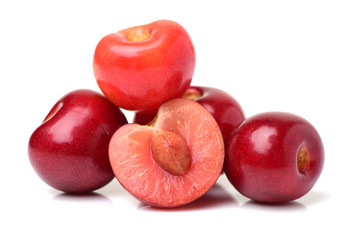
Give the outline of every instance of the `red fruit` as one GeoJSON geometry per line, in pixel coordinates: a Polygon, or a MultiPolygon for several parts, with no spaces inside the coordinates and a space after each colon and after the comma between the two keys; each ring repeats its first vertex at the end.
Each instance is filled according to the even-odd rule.
{"type": "MultiPolygon", "coordinates": [[[[219,126],[223,135],[224,140],[225,144],[232,131],[245,119],[244,113],[239,103],[230,95],[222,90],[214,88],[199,86],[190,86],[184,94],[183,97],[184,98],[196,101],[208,110],[212,115],[215,119],[219,126]]],[[[147,124],[153,120],[156,115],[156,111],[148,112],[150,111],[140,111],[135,114],[134,118],[134,122],[140,124],[147,124]]]]}
{"type": "Polygon", "coordinates": [[[59,190],[70,193],[79,193],[90,192],[99,188],[110,182],[114,177],[108,158],[108,144],[113,133],[121,126],[127,122],[125,117],[122,112],[102,95],[90,90],[77,90],[67,94],[56,103],[41,125],[34,131],[30,138],[28,148],[28,153],[30,161],[34,169],[41,179],[51,186],[59,190]]]}
{"type": "Polygon", "coordinates": [[[224,145],[220,129],[211,114],[198,103],[184,99],[174,99],[163,104],[159,109],[156,120],[149,126],[143,126],[136,124],[127,124],[120,128],[112,137],[109,147],[109,158],[116,177],[121,184],[133,195],[142,202],[159,207],[174,207],[184,205],[193,201],[208,191],[215,183],[221,172],[224,159],[224,145]]]}
{"type": "Polygon", "coordinates": [[[224,167],[226,175],[230,181],[239,192],[245,196],[253,200],[270,203],[283,202],[294,200],[303,196],[313,187],[320,175],[324,164],[324,151],[322,142],[319,135],[314,127],[304,119],[293,114],[277,112],[270,112],[256,115],[245,120],[233,134],[229,139],[228,148],[228,157],[225,162],[224,167]]]}
{"type": "Polygon", "coordinates": [[[189,86],[194,72],[195,64],[195,51],[191,40],[188,34],[184,28],[176,22],[165,20],[160,20],[146,25],[138,26],[122,30],[105,36],[98,44],[95,51],[93,63],[95,77],[99,86],[106,97],[116,105],[127,110],[152,110],[156,109],[164,102],[170,99],[181,97],[189,86]]]}

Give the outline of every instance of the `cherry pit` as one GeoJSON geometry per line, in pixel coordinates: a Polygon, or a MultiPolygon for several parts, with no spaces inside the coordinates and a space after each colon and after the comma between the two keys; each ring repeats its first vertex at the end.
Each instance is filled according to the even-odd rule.
{"type": "Polygon", "coordinates": [[[64,95],[52,108],[41,124],[31,135],[28,146],[28,155],[33,168],[40,178],[50,186],[66,193],[77,194],[87,193],[102,188],[115,178],[132,196],[144,203],[155,207],[170,208],[186,205],[203,196],[217,181],[221,174],[225,174],[228,180],[240,194],[252,200],[265,203],[278,203],[296,200],[309,192],[317,181],[322,171],[324,163],[324,148],[317,130],[306,120],[292,113],[280,112],[265,112],[246,118],[242,108],[234,97],[222,90],[208,86],[197,86],[192,84],[196,58],[193,43],[187,31],[178,23],[168,20],[160,20],[144,25],[132,27],[104,36],[96,46],[93,61],[93,72],[101,93],[86,89],[75,90],[64,95]],[[130,123],[121,109],[133,111],[134,117],[130,123]]]}

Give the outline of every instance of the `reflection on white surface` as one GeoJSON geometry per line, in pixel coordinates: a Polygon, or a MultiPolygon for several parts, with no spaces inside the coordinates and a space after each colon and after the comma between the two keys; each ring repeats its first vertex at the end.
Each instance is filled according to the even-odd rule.
{"type": "Polygon", "coordinates": [[[251,200],[250,200],[246,202],[241,206],[243,209],[261,211],[269,211],[273,212],[286,211],[294,211],[303,210],[301,211],[307,210],[307,207],[299,202],[295,201],[287,202],[283,203],[269,204],[261,203],[251,200]]]}
{"type": "Polygon", "coordinates": [[[187,205],[175,208],[160,208],[152,207],[142,203],[140,203],[138,208],[142,210],[153,211],[192,211],[212,209],[216,208],[231,207],[236,207],[238,204],[236,200],[227,192],[221,184],[216,183],[210,190],[198,199],[191,203],[187,205]]]}
{"type": "Polygon", "coordinates": [[[50,189],[49,193],[53,195],[51,202],[58,203],[65,207],[68,204],[76,204],[97,206],[98,207],[104,205],[114,205],[118,204],[122,207],[126,207],[130,210],[137,211],[137,210],[146,211],[184,212],[204,210],[225,209],[252,210],[268,212],[282,212],[303,211],[314,205],[326,201],[331,197],[329,193],[318,191],[311,191],[301,198],[294,201],[284,203],[272,204],[260,203],[247,198],[237,192],[227,180],[225,174],[223,174],[215,185],[206,193],[202,197],[187,205],[175,208],[157,208],[143,203],[135,198],[124,189],[115,179],[106,186],[96,192],[84,194],[69,194],[50,189]],[[123,205],[131,203],[128,206],[123,205]]]}
{"type": "Polygon", "coordinates": [[[327,192],[319,191],[315,190],[311,190],[311,191],[301,198],[297,200],[296,201],[300,202],[305,205],[309,207],[314,205],[319,204],[328,200],[331,198],[331,194],[327,192]]]}
{"type": "Polygon", "coordinates": [[[106,196],[98,193],[92,192],[94,193],[80,194],[73,194],[61,193],[57,195],[52,198],[52,201],[60,202],[64,204],[68,202],[78,203],[85,204],[83,203],[100,204],[110,204],[114,203],[106,196]]]}

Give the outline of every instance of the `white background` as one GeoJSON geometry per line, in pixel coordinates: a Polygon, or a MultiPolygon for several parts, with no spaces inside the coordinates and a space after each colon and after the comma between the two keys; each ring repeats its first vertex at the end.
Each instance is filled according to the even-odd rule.
{"type": "MultiPolygon", "coordinates": [[[[330,237],[345,239],[359,239],[360,133],[359,94],[360,64],[360,2],[343,0],[261,1],[154,1],[1,1],[0,10],[1,136],[1,158],[0,173],[1,195],[0,216],[1,222],[0,239],[209,239],[301,239],[323,239],[330,237]],[[242,106],[247,116],[266,111],[279,111],[292,112],[305,118],[315,126],[323,139],[326,157],[322,175],[310,193],[296,201],[283,205],[271,206],[255,204],[239,194],[222,175],[215,187],[199,200],[185,207],[171,210],[164,210],[147,207],[130,196],[115,180],[105,187],[90,195],[81,197],[67,196],[43,183],[33,170],[27,156],[27,146],[30,135],[42,121],[55,102],[68,92],[82,87],[99,91],[92,70],[92,58],[96,44],[104,35],[128,27],[149,23],[159,19],[170,19],[178,22],[186,28],[193,41],[197,56],[196,68],[192,84],[221,88],[235,97],[242,106]]],[[[130,122],[132,114],[127,112],[130,122]]]]}

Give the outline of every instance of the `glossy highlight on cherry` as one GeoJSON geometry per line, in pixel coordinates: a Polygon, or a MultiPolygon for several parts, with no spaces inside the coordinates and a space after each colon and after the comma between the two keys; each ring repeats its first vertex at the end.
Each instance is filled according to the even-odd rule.
{"type": "Polygon", "coordinates": [[[179,24],[173,21],[165,20],[160,20],[148,24],[124,29],[117,32],[106,35],[101,39],[96,47],[93,60],[93,68],[95,77],[99,87],[106,97],[117,106],[127,110],[148,111],[156,110],[161,104],[168,100],[182,96],[191,83],[195,67],[195,50],[191,38],[184,28],[179,24]]]}
{"type": "Polygon", "coordinates": [[[254,202],[272,205],[296,200],[310,191],[319,178],[324,164],[324,147],[319,134],[313,125],[299,115],[283,112],[266,112],[247,117],[238,101],[241,96],[234,97],[224,90],[208,86],[198,86],[193,83],[196,58],[193,43],[187,31],[179,23],[169,20],[159,20],[150,23],[127,28],[107,34],[97,44],[94,51],[92,68],[97,85],[102,94],[93,90],[83,89],[72,91],[60,98],[30,137],[28,145],[28,154],[31,165],[40,178],[50,186],[65,193],[89,195],[88,193],[103,187],[114,178],[134,197],[143,203],[157,208],[172,208],[186,205],[204,196],[216,183],[220,175],[225,172],[227,178],[237,191],[254,202]],[[133,123],[128,122],[122,110],[127,110],[134,114],[133,123]]]}
{"type": "Polygon", "coordinates": [[[73,91],[67,94],[58,101],[51,110],[42,123],[32,134],[29,141],[28,150],[29,159],[34,169],[41,179],[51,186],[61,191],[69,193],[84,193],[93,191],[102,187],[111,181],[114,177],[108,158],[108,144],[113,133],[121,126],[127,122],[123,113],[107,99],[102,95],[94,91],[85,89],[73,91]]]}
{"type": "Polygon", "coordinates": [[[324,164],[324,148],[320,136],[313,126],[306,120],[293,114],[280,112],[269,112],[258,114],[247,119],[235,130],[229,141],[228,148],[228,157],[225,162],[224,167],[226,175],[235,188],[243,195],[255,201],[272,203],[292,201],[301,197],[307,193],[313,187],[320,175],[324,164]]]}

